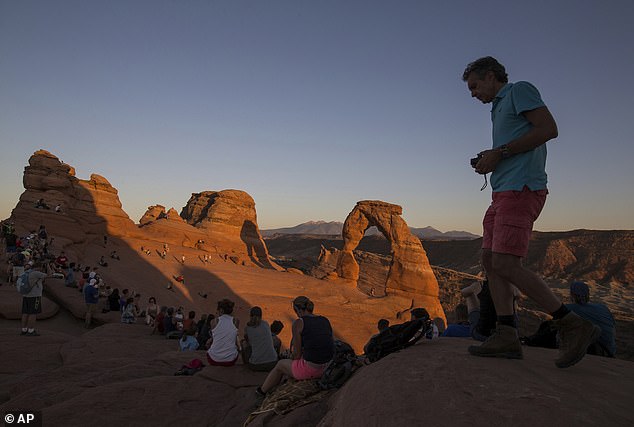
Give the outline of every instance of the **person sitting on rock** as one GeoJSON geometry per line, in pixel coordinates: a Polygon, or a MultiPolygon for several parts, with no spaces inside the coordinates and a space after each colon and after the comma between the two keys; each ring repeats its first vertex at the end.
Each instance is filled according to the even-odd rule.
{"type": "Polygon", "coordinates": [[[152,331],[152,335],[153,334],[157,333],[161,335],[165,335],[165,329],[164,320],[166,316],[167,310],[167,306],[161,306],[159,311],[154,321],[154,327],[152,331]]]}
{"type": "Polygon", "coordinates": [[[113,259],[120,260],[120,259],[119,255],[118,255],[116,250],[113,250],[110,255],[111,258],[113,259]]]}
{"type": "Polygon", "coordinates": [[[181,305],[176,311],[174,314],[174,318],[176,322],[177,328],[181,333],[183,332],[184,310],[184,309],[181,305]]]}
{"type": "Polygon", "coordinates": [[[129,290],[127,289],[123,289],[120,298],[119,303],[120,311],[122,314],[126,307],[128,299],[129,299],[129,290]]]}
{"type": "Polygon", "coordinates": [[[153,327],[154,326],[154,322],[158,314],[159,310],[159,308],[156,302],[156,298],[152,296],[148,299],[148,304],[145,311],[146,319],[146,325],[152,326],[153,327]]]}
{"type": "Polygon", "coordinates": [[[76,288],[77,286],[77,282],[75,279],[75,263],[70,263],[65,276],[65,286],[68,287],[76,288]]]}
{"type": "Polygon", "coordinates": [[[187,319],[183,319],[183,330],[187,330],[189,329],[196,328],[196,320],[195,322],[196,312],[194,311],[189,311],[187,319]]]}
{"type": "Polygon", "coordinates": [[[198,341],[195,336],[196,332],[194,328],[190,328],[185,330],[182,337],[179,341],[179,345],[180,351],[194,351],[198,350],[199,346],[198,341]]]}
{"type": "Polygon", "coordinates": [[[60,255],[55,259],[55,265],[60,268],[63,269],[67,269],[68,258],[66,256],[64,251],[61,251],[60,255]]]}
{"type": "Polygon", "coordinates": [[[588,347],[587,354],[609,357],[615,357],[616,353],[615,326],[615,321],[613,316],[608,307],[602,303],[590,303],[589,287],[585,282],[577,281],[570,284],[570,298],[574,302],[565,306],[580,317],[593,323],[601,328],[601,333],[597,340],[588,347]]]}
{"type": "Polygon", "coordinates": [[[389,328],[390,322],[386,319],[380,319],[377,324],[377,327],[378,333],[375,334],[371,336],[369,341],[364,345],[364,353],[367,353],[367,348],[370,343],[370,339],[371,340],[377,336],[383,331],[389,328]]]}
{"type": "Polygon", "coordinates": [[[43,198],[41,198],[37,200],[35,204],[35,208],[40,209],[44,209],[49,210],[50,208],[45,202],[43,198]]]}
{"type": "Polygon", "coordinates": [[[244,338],[242,342],[242,359],[244,364],[250,369],[256,371],[269,371],[273,369],[277,363],[278,359],[278,354],[275,349],[270,328],[267,322],[262,319],[262,309],[257,306],[251,308],[250,313],[250,319],[244,330],[244,338]]]}
{"type": "Polygon", "coordinates": [[[211,330],[211,341],[207,355],[207,359],[210,365],[228,367],[234,365],[238,359],[239,355],[238,346],[238,334],[239,320],[231,316],[235,303],[228,299],[223,299],[217,302],[217,311],[218,317],[212,320],[210,324],[211,330]]]}
{"type": "Polygon", "coordinates": [[[108,285],[103,285],[105,286],[100,286],[100,291],[99,295],[103,298],[102,310],[102,313],[106,313],[110,311],[110,297],[113,293],[113,289],[108,285]]]}
{"type": "Polygon", "coordinates": [[[109,311],[116,311],[114,312],[120,311],[120,300],[119,289],[115,287],[109,297],[107,298],[108,302],[109,311]]]}
{"type": "Polygon", "coordinates": [[[468,307],[464,304],[458,304],[455,308],[454,312],[455,316],[455,322],[449,324],[441,336],[446,337],[471,337],[471,328],[470,324],[468,320],[468,307]]]}
{"type": "Polygon", "coordinates": [[[278,359],[281,358],[282,352],[282,344],[281,340],[278,335],[283,330],[284,326],[282,322],[278,320],[274,320],[270,327],[271,331],[271,335],[274,347],[278,356],[278,359]]]}
{"type": "Polygon", "coordinates": [[[166,312],[165,317],[163,321],[165,336],[169,339],[177,339],[182,336],[182,332],[178,330],[176,320],[174,316],[174,307],[169,307],[166,312]]]}
{"type": "Polygon", "coordinates": [[[99,261],[98,264],[103,267],[108,267],[108,263],[105,260],[104,256],[101,256],[99,261]]]}
{"type": "Polygon", "coordinates": [[[467,307],[468,315],[468,320],[470,328],[470,336],[473,337],[473,333],[478,324],[480,317],[480,303],[478,296],[482,290],[482,283],[479,281],[474,281],[469,285],[462,289],[461,290],[461,294],[465,301],[467,307]]]}
{"type": "Polygon", "coordinates": [[[62,211],[61,204],[58,203],[55,207],[55,212],[57,213],[61,213],[62,211]]]}
{"type": "Polygon", "coordinates": [[[126,305],[121,315],[121,322],[129,324],[136,323],[136,316],[134,302],[134,298],[128,298],[126,301],[126,305]]]}
{"type": "Polygon", "coordinates": [[[313,315],[314,304],[310,299],[304,296],[298,296],[293,302],[293,309],[298,318],[293,322],[291,346],[292,354],[292,360],[286,359],[279,360],[264,382],[256,391],[259,396],[263,396],[279,384],[285,375],[298,380],[320,378],[334,355],[334,341],[332,327],[327,317],[313,315]]]}
{"type": "Polygon", "coordinates": [[[201,327],[197,337],[199,344],[199,348],[202,349],[208,350],[209,348],[207,344],[209,342],[210,344],[211,332],[211,322],[215,317],[215,315],[211,314],[206,317],[203,325],[201,327]]]}

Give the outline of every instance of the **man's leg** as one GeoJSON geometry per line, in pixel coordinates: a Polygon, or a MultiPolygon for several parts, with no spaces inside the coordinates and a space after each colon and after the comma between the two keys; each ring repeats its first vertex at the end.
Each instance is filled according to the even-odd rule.
{"type": "Polygon", "coordinates": [[[512,287],[508,284],[513,284],[523,293],[536,302],[548,313],[554,313],[560,308],[562,304],[561,300],[555,295],[542,278],[537,275],[523,266],[519,256],[494,252],[492,255],[492,266],[495,277],[500,279],[505,285],[500,291],[504,292],[504,296],[505,300],[498,305],[498,301],[495,294],[498,292],[498,283],[495,283],[492,291],[498,315],[513,315],[513,292],[512,287]]]}
{"type": "Polygon", "coordinates": [[[470,354],[478,356],[489,357],[496,357],[516,359],[522,359],[523,355],[522,350],[513,316],[513,288],[505,279],[495,273],[492,262],[492,253],[490,249],[483,249],[482,262],[488,277],[491,294],[498,317],[497,327],[490,337],[482,344],[478,346],[470,346],[468,349],[470,354]],[[506,314],[501,313],[510,313],[510,315],[506,314]]]}
{"type": "Polygon", "coordinates": [[[22,328],[21,329],[21,334],[24,335],[28,332],[28,321],[29,315],[27,314],[22,314],[21,323],[22,328]]]}

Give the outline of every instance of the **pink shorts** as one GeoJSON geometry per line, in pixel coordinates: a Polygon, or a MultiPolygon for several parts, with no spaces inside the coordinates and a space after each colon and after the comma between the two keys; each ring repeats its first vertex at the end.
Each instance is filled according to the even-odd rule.
{"type": "Polygon", "coordinates": [[[320,368],[316,368],[310,365],[302,358],[302,359],[293,360],[291,366],[293,378],[300,380],[320,378],[327,366],[327,364],[322,365],[320,368]]]}
{"type": "Polygon", "coordinates": [[[483,221],[483,238],[482,249],[488,249],[496,253],[510,254],[522,257],[527,255],[533,224],[540,214],[545,203],[548,190],[530,191],[526,185],[522,191],[508,191],[492,193],[492,202],[485,214],[483,221]]]}

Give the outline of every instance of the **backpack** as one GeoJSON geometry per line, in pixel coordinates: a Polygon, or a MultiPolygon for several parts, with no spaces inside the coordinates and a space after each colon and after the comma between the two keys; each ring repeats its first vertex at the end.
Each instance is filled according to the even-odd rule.
{"type": "Polygon", "coordinates": [[[29,294],[32,289],[34,285],[30,284],[30,282],[28,278],[29,276],[29,271],[25,272],[19,276],[16,282],[16,288],[19,293],[23,295],[25,295],[29,294]]]}
{"type": "Polygon", "coordinates": [[[334,340],[334,353],[333,358],[327,366],[318,383],[322,390],[326,390],[336,388],[340,388],[352,374],[356,366],[357,358],[353,348],[345,342],[338,340],[334,340]]]}
{"type": "Polygon", "coordinates": [[[426,317],[391,326],[377,335],[370,339],[367,345],[366,357],[369,362],[375,362],[389,354],[401,350],[414,344],[421,338],[429,333],[432,329],[432,324],[428,314],[426,317]]]}

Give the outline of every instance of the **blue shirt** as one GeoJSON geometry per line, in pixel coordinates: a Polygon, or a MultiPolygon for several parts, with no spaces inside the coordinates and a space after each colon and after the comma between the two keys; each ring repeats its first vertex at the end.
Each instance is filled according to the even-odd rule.
{"type": "Polygon", "coordinates": [[[183,341],[182,337],[179,341],[180,349],[180,351],[193,351],[198,350],[199,344],[197,340],[194,336],[190,335],[186,335],[185,337],[185,341],[183,341]]]}
{"type": "Polygon", "coordinates": [[[470,326],[467,322],[466,324],[449,324],[441,336],[446,337],[471,337],[471,330],[470,326]]]}
{"type": "MultiPolygon", "coordinates": [[[[492,102],[491,117],[493,125],[493,148],[497,148],[522,136],[532,129],[533,125],[521,114],[545,106],[537,89],[531,83],[521,81],[514,83],[508,83],[500,90],[492,102]]],[[[547,189],[547,176],[545,170],[546,156],[547,152],[546,145],[542,145],[530,151],[518,154],[501,161],[491,175],[491,186],[493,192],[510,191],[521,191],[526,186],[533,191],[547,189]]]]}
{"type": "Polygon", "coordinates": [[[584,304],[566,304],[566,307],[582,318],[587,320],[600,327],[601,329],[601,334],[597,341],[609,352],[610,356],[614,356],[616,354],[615,331],[615,321],[609,309],[604,304],[590,303],[584,304]]]}

